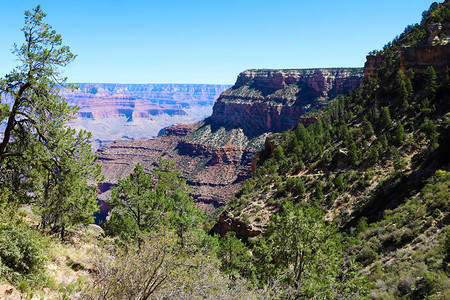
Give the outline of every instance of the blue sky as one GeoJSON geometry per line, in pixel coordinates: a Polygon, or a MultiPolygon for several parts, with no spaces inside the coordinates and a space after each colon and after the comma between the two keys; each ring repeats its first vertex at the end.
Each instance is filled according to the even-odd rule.
{"type": "Polygon", "coordinates": [[[423,11],[429,8],[432,1],[416,0],[359,0],[239,0],[177,0],[141,1],[89,0],[64,1],[0,0],[0,76],[2,77],[12,69],[16,63],[11,53],[12,43],[23,43],[23,36],[20,30],[24,22],[24,10],[30,10],[39,4],[47,15],[46,21],[63,37],[63,41],[79,57],[64,71],[70,82],[159,83],[208,83],[233,84],[240,71],[254,68],[362,67],[368,51],[380,49],[402,31],[407,25],[419,22],[423,11]]]}

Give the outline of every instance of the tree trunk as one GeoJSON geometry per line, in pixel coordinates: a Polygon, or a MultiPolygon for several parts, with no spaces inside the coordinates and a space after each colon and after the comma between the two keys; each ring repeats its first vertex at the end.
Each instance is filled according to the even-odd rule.
{"type": "Polygon", "coordinates": [[[3,140],[0,144],[0,162],[2,162],[5,157],[6,146],[8,145],[11,135],[11,133],[14,128],[16,124],[14,123],[16,122],[15,118],[20,105],[22,96],[25,90],[29,88],[32,85],[28,82],[27,82],[20,88],[15,98],[14,104],[9,116],[6,128],[5,128],[3,140]]]}

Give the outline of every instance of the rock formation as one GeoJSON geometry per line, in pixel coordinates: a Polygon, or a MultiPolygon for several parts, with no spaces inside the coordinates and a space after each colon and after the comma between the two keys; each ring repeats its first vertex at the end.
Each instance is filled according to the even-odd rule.
{"type": "MultiPolygon", "coordinates": [[[[180,125],[167,128],[162,135],[154,139],[134,141],[117,141],[98,149],[99,161],[102,164],[106,182],[102,191],[107,191],[110,186],[117,183],[117,179],[129,175],[137,163],[141,163],[150,173],[159,157],[174,160],[192,189],[192,194],[200,207],[206,211],[211,212],[216,208],[226,204],[239,188],[244,180],[251,176],[251,160],[270,133],[287,130],[304,120],[305,124],[313,122],[310,118],[299,118],[307,111],[324,105],[328,99],[333,98],[341,93],[346,93],[359,85],[362,79],[362,69],[344,69],[273,70],[248,70],[240,74],[235,85],[221,94],[214,106],[211,117],[191,125],[180,125]]],[[[107,199],[108,192],[101,194],[100,199],[107,199]]]]}
{"type": "Polygon", "coordinates": [[[203,119],[211,114],[213,103],[223,91],[229,87],[228,85],[176,84],[73,84],[80,88],[76,90],[63,89],[60,94],[68,101],[69,105],[76,105],[80,107],[77,118],[70,125],[75,128],[86,129],[93,133],[92,142],[94,149],[114,140],[130,140],[156,137],[162,128],[179,123],[192,123],[203,119]]]}
{"type": "MultiPolygon", "coordinates": [[[[406,70],[411,69],[419,76],[425,73],[428,66],[433,66],[437,74],[445,74],[449,72],[450,56],[450,22],[446,22],[442,24],[437,23],[428,26],[428,37],[423,42],[413,46],[403,46],[400,50],[400,67],[403,72],[406,72],[406,70]]],[[[382,54],[376,54],[372,55],[368,55],[367,58],[364,69],[364,79],[367,81],[374,79],[383,65],[385,59],[382,54]]]]}

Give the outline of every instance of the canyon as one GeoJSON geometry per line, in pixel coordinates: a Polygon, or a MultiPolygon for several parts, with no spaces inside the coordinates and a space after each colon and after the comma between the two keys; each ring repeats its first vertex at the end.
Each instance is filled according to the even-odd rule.
{"type": "Polygon", "coordinates": [[[60,95],[72,106],[78,106],[79,110],[75,119],[68,125],[77,129],[84,129],[92,132],[91,142],[94,150],[115,140],[130,140],[154,138],[166,127],[176,124],[185,123],[192,123],[203,119],[211,114],[213,103],[223,91],[231,86],[228,85],[192,84],[133,84],[73,83],[78,89],[73,90],[65,88],[60,91],[60,95]]]}
{"type": "Polygon", "coordinates": [[[268,135],[290,129],[300,122],[307,124],[315,121],[310,118],[301,118],[306,112],[319,108],[340,94],[348,93],[362,82],[363,68],[337,68],[330,69],[268,70],[247,70],[239,74],[235,85],[223,92],[214,104],[212,115],[204,120],[188,125],[177,125],[165,129],[160,136],[152,139],[129,141],[115,141],[98,149],[99,162],[102,166],[105,180],[100,189],[99,199],[107,201],[110,194],[110,187],[118,183],[118,178],[123,178],[129,175],[137,163],[141,164],[148,173],[157,165],[158,158],[173,160],[192,189],[191,194],[199,207],[210,214],[228,202],[242,185],[243,181],[251,176],[251,163],[256,153],[263,145],[268,135]]]}

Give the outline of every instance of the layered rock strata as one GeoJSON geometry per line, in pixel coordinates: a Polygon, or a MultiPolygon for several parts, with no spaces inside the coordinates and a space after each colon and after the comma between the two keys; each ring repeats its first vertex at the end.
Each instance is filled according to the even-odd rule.
{"type": "Polygon", "coordinates": [[[87,130],[93,133],[92,142],[94,149],[114,140],[130,140],[156,137],[162,128],[179,123],[192,123],[203,119],[211,114],[213,103],[225,89],[229,88],[229,85],[185,84],[100,84],[83,83],[79,84],[73,84],[79,88],[72,91],[68,89],[61,90],[60,95],[66,99],[70,105],[77,105],[79,109],[77,119],[70,124],[74,128],[87,130]]]}
{"type": "Polygon", "coordinates": [[[193,125],[179,125],[165,129],[161,136],[153,139],[134,141],[117,141],[98,150],[99,161],[102,165],[105,178],[105,192],[99,198],[107,199],[109,186],[116,184],[119,177],[126,177],[138,162],[150,173],[159,157],[174,160],[192,189],[192,194],[200,207],[208,212],[213,212],[216,208],[226,204],[246,179],[250,177],[252,160],[258,149],[263,146],[265,139],[270,133],[288,130],[300,122],[304,122],[307,125],[315,121],[310,118],[300,118],[304,113],[325,104],[328,99],[333,98],[339,94],[348,92],[359,85],[362,79],[362,69],[343,69],[274,70],[248,70],[241,73],[234,86],[222,93],[214,105],[212,116],[193,125]]]}

